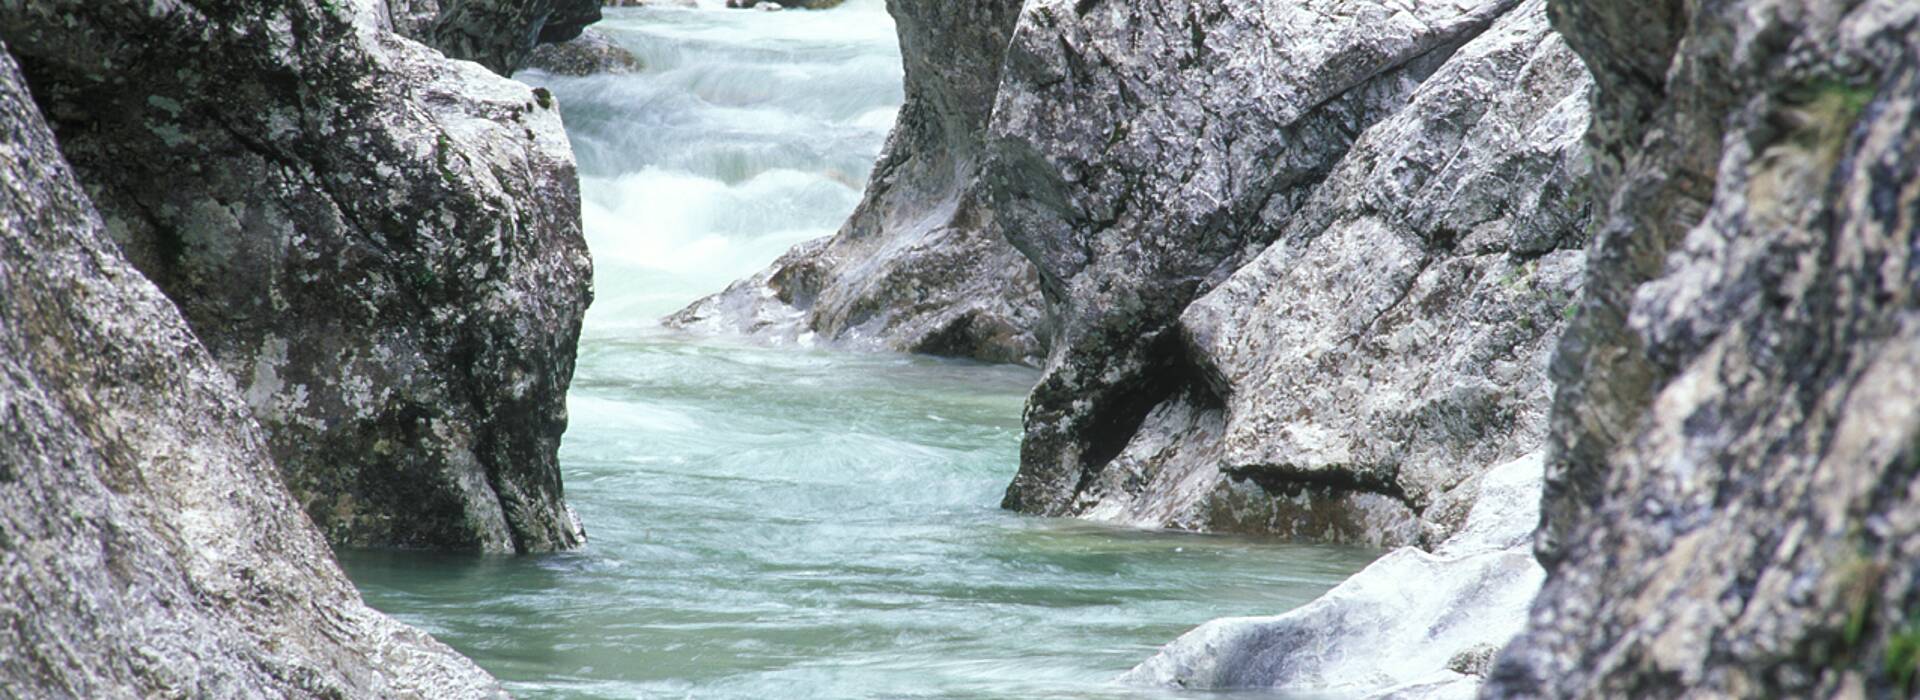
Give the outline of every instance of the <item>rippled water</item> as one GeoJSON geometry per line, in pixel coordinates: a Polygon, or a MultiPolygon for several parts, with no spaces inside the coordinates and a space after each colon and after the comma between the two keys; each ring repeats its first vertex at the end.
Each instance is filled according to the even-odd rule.
{"type": "Polygon", "coordinates": [[[925,358],[774,348],[663,331],[652,320],[763,266],[796,241],[828,234],[849,214],[901,98],[899,61],[891,24],[877,0],[857,0],[840,9],[815,13],[658,9],[614,10],[600,27],[647,62],[642,74],[575,79],[523,74],[559,94],[579,159],[599,295],[589,320],[570,406],[573,422],[561,454],[569,497],[587,524],[593,542],[582,552],[521,558],[369,552],[345,552],[342,560],[371,603],[437,635],[530,698],[965,698],[1154,697],[1110,680],[1186,629],[1213,616],[1276,613],[1309,600],[1372,558],[1370,551],[1135,531],[1018,516],[996,509],[1017,462],[1020,408],[1033,371],[925,358]]]}

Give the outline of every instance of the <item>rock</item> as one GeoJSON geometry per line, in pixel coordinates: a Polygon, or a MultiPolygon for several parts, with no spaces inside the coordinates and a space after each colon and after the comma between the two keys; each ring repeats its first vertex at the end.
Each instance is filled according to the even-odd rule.
{"type": "Polygon", "coordinates": [[[1541,454],[1535,453],[1490,470],[1477,484],[1475,501],[1464,529],[1431,553],[1409,546],[1386,555],[1315,601],[1278,617],[1230,618],[1210,622],[1175,641],[1122,678],[1125,682],[1195,689],[1262,688],[1326,694],[1342,697],[1471,698],[1480,681],[1476,669],[1524,625],[1527,607],[1545,575],[1529,551],[1532,531],[1538,521],[1542,472],[1541,454]]]}
{"type": "Polygon", "coordinates": [[[1540,0],[1531,2],[1425,3],[1409,13],[1396,4],[1342,3],[1341,8],[1203,3],[1182,15],[1153,15],[1133,4],[1031,4],[1010,52],[994,119],[987,177],[994,210],[1014,245],[1036,260],[1057,327],[1047,372],[1029,401],[1021,469],[1007,493],[1006,507],[1047,515],[1074,515],[1144,526],[1265,533],[1316,540],[1389,545],[1444,542],[1471,499],[1476,474],[1538,448],[1545,429],[1545,359],[1577,288],[1584,213],[1578,147],[1589,81],[1574,55],[1549,31],[1540,0]]]}
{"type": "Polygon", "coordinates": [[[612,74],[629,73],[642,69],[640,61],[632,52],[614,42],[602,33],[589,29],[573,40],[536,47],[527,62],[527,67],[559,75],[580,76],[604,73],[612,74]]]}
{"type": "MultiPolygon", "coordinates": [[[[781,2],[773,2],[769,0],[727,0],[726,7],[737,9],[758,9],[775,11],[785,9],[805,9],[809,10],[828,9],[842,5],[845,0],[785,0],[781,2]]],[[[954,8],[955,10],[966,11],[967,8],[954,8]]],[[[919,0],[908,0],[908,2],[914,2],[919,0]]]]}
{"type": "Polygon", "coordinates": [[[763,272],[696,303],[666,320],[670,326],[746,332],[786,342],[813,336],[848,345],[1037,365],[1045,354],[1046,322],[1035,268],[1007,242],[979,190],[978,171],[1004,49],[1022,3],[1011,0],[963,3],[899,0],[888,4],[898,26],[906,65],[906,102],[856,211],[835,237],[799,245],[763,272]]]}
{"type": "Polygon", "coordinates": [[[0,27],[72,164],[129,259],[175,301],[198,337],[242,390],[295,497],[333,543],[349,546],[433,547],[506,552],[566,549],[584,541],[579,524],[564,501],[556,456],[582,315],[590,298],[590,265],[581,232],[577,184],[571,153],[550,95],[439,54],[383,30],[374,7],[300,2],[190,9],[74,1],[0,7],[0,27]],[[123,37],[171,37],[168,41],[126,41],[123,37]]]}
{"type": "Polygon", "coordinates": [[[479,62],[499,75],[508,76],[525,66],[538,45],[569,42],[578,37],[587,26],[601,19],[602,0],[384,0],[390,29],[434,47],[451,57],[479,62]]]}
{"type": "Polygon", "coordinates": [[[1492,697],[1913,697],[1919,668],[1920,518],[1920,213],[1920,5],[1902,0],[1625,3],[1553,0],[1554,23],[1592,68],[1599,86],[1589,141],[1600,211],[1579,313],[1557,351],[1545,511],[1538,549],[1549,576],[1525,632],[1503,654],[1489,680],[1492,697]]]}
{"type": "Polygon", "coordinates": [[[473,664],[429,637],[366,607],[278,479],[264,437],[230,382],[160,291],[128,265],[62,158],[11,60],[0,46],[0,299],[0,495],[0,677],[0,695],[26,698],[105,697],[274,697],[505,698],[493,680],[473,664]]]}

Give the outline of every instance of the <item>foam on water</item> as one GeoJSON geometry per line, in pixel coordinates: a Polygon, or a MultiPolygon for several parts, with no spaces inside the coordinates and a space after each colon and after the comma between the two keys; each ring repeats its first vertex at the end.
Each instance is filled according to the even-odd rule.
{"type": "Polygon", "coordinates": [[[638,74],[573,78],[526,73],[519,78],[555,91],[580,163],[586,233],[595,258],[597,298],[586,324],[561,455],[568,497],[590,529],[591,545],[581,552],[518,558],[348,552],[342,558],[371,603],[429,630],[531,698],[630,698],[1135,697],[1160,693],[1119,686],[1112,679],[1191,626],[1222,615],[1271,614],[1305,603],[1372,558],[1374,552],[1143,532],[1016,516],[996,507],[1017,463],[1022,401],[1037,376],[1028,370],[904,356],[771,348],[662,330],[654,319],[762,268],[795,242],[832,233],[852,210],[902,100],[899,52],[882,0],[855,0],[834,11],[796,12],[610,8],[600,29],[646,62],[638,74]]]}

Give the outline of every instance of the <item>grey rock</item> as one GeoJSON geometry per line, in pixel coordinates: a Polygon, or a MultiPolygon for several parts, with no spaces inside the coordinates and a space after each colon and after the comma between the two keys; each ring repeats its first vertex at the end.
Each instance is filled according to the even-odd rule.
{"type": "Polygon", "coordinates": [[[899,30],[905,64],[907,97],[859,206],[836,236],[799,245],[765,271],[668,318],[669,326],[743,332],[778,341],[816,338],[855,347],[878,348],[1035,365],[1046,355],[1047,323],[1034,267],[1006,241],[990,207],[983,200],[978,174],[1002,56],[1022,3],[1012,0],[961,3],[897,0],[888,3],[899,30]]]}
{"type": "Polygon", "coordinates": [[[1013,243],[1038,262],[1047,299],[1060,322],[1047,372],[1029,402],[1022,466],[1004,501],[1009,508],[1154,526],[1267,533],[1326,541],[1435,545],[1447,538],[1470,502],[1476,474],[1538,448],[1545,430],[1546,358],[1577,288],[1585,209],[1578,143],[1590,81],[1569,49],[1549,32],[1542,3],[1471,3],[1297,5],[1197,4],[1173,14],[1154,4],[1030,5],[1013,45],[995,116],[989,180],[995,209],[1013,243]]]}
{"type": "Polygon", "coordinates": [[[166,297],[126,262],[59,152],[11,60],[0,46],[0,494],[0,696],[26,698],[272,697],[505,698],[491,677],[429,636],[367,608],[334,562],[327,546],[279,482],[263,434],[226,375],[204,350],[166,297]]]}
{"type": "Polygon", "coordinates": [[[579,36],[566,42],[541,45],[535,48],[526,63],[526,67],[560,75],[577,76],[630,73],[641,69],[641,62],[633,53],[600,32],[588,29],[579,36]]]}
{"type": "Polygon", "coordinates": [[[1600,202],[1585,294],[1557,353],[1545,512],[1538,550],[1549,575],[1524,634],[1504,652],[1488,682],[1492,697],[1912,697],[1917,692],[1915,603],[1920,594],[1920,337],[1920,5],[1902,0],[1686,3],[1553,0],[1554,23],[1592,68],[1599,85],[1590,140],[1600,202]]]}
{"type": "Polygon", "coordinates": [[[1410,546],[1391,552],[1313,602],[1282,615],[1263,618],[1229,618],[1210,622],[1181,637],[1122,678],[1129,683],[1199,689],[1262,688],[1331,694],[1338,697],[1471,698],[1479,684],[1477,666],[1520,630],[1545,574],[1530,554],[1531,534],[1539,518],[1542,460],[1538,452],[1489,470],[1477,485],[1472,511],[1461,531],[1431,553],[1410,546]]]}
{"type": "Polygon", "coordinates": [[[568,42],[577,38],[587,26],[601,19],[602,0],[385,0],[386,19],[391,29],[440,50],[449,57],[479,62],[499,75],[508,76],[525,66],[540,45],[568,42]]]}
{"type": "Polygon", "coordinates": [[[177,303],[195,333],[242,390],[295,497],[335,544],[524,551],[564,549],[584,541],[577,520],[564,502],[557,457],[577,337],[591,288],[573,162],[552,97],[384,31],[376,9],[356,4],[290,2],[275,5],[161,6],[76,1],[0,6],[0,27],[71,162],[128,258],[177,303]],[[127,41],[125,37],[172,37],[166,41],[127,41]]]}

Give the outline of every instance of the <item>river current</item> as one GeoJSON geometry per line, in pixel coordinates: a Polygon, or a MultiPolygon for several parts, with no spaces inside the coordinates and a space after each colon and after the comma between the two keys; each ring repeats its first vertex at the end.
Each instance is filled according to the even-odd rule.
{"type": "Polygon", "coordinates": [[[1115,685],[1113,678],[1192,626],[1218,616],[1279,613],[1310,600],[1368,562],[1374,551],[1143,531],[1014,515],[996,507],[1017,465],[1022,400],[1037,376],[1032,370],[917,357],[763,345],[663,330],[655,319],[766,265],[795,242],[831,234],[852,210],[901,100],[901,64],[893,26],[880,0],[854,0],[834,11],[778,12],[612,7],[598,27],[645,62],[640,73],[569,78],[529,71],[516,77],[557,94],[580,165],[586,228],[596,265],[596,302],[586,321],[562,458],[568,498],[585,521],[592,543],[580,552],[522,557],[343,551],[342,561],[371,604],[427,631],[477,661],[522,698],[1144,698],[1167,694],[1115,685]]]}

